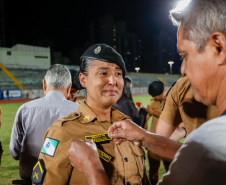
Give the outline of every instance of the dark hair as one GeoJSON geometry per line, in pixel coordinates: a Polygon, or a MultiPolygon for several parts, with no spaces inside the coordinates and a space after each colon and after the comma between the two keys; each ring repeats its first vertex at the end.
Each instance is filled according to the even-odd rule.
{"type": "Polygon", "coordinates": [[[87,73],[88,70],[88,66],[89,68],[92,64],[92,61],[95,59],[85,58],[81,58],[80,71],[82,73],[86,76],[88,76],[88,71],[87,73]]]}
{"type": "Polygon", "coordinates": [[[158,80],[159,81],[154,81],[149,85],[148,89],[148,93],[152,96],[154,97],[159,95],[163,93],[164,89],[164,85],[163,82],[162,82],[158,80]]]}
{"type": "Polygon", "coordinates": [[[71,74],[72,82],[72,88],[79,90],[85,89],[84,88],[81,84],[79,80],[79,73],[81,72],[74,69],[69,69],[71,74]]]}
{"type": "Polygon", "coordinates": [[[126,76],[124,79],[124,85],[122,95],[122,97],[125,97],[131,100],[132,101],[133,101],[132,98],[131,90],[130,87],[132,82],[130,78],[126,76]]]}

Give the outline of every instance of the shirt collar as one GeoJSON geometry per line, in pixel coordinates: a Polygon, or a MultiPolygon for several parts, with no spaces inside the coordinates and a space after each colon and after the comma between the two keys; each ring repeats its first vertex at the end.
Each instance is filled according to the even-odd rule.
{"type": "MultiPolygon", "coordinates": [[[[82,116],[81,115],[81,119],[80,121],[84,123],[88,123],[91,122],[96,119],[98,120],[98,117],[92,110],[85,102],[84,100],[80,105],[77,111],[75,112],[79,112],[82,116]]],[[[113,122],[125,119],[129,119],[130,118],[119,111],[113,108],[112,109],[112,122],[113,122]]]]}
{"type": "Polygon", "coordinates": [[[64,97],[66,99],[63,93],[60,92],[56,90],[51,90],[53,91],[49,91],[46,95],[47,96],[54,96],[52,95],[59,97],[64,97]]]}

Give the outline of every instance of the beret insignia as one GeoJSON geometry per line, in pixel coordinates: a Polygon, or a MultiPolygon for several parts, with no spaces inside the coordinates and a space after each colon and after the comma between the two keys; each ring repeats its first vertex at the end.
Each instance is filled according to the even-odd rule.
{"type": "Polygon", "coordinates": [[[95,48],[94,53],[96,54],[100,53],[101,49],[101,46],[97,46],[99,47],[95,48]]]}

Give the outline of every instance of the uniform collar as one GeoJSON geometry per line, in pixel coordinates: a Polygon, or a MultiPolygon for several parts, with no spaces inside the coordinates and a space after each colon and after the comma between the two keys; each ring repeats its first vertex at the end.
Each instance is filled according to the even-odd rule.
{"type": "MultiPolygon", "coordinates": [[[[84,100],[80,105],[77,111],[75,112],[78,112],[81,116],[80,121],[83,123],[87,123],[91,122],[96,119],[100,121],[98,118],[98,117],[92,110],[85,102],[84,100]]],[[[113,108],[112,109],[112,122],[113,122],[125,119],[129,119],[130,118],[119,111],[113,108]]],[[[104,120],[103,122],[105,122],[104,120]]]]}

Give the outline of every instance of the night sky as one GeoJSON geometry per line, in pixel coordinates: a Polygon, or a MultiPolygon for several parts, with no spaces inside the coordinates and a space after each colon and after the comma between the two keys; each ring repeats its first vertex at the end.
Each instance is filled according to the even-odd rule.
{"type": "Polygon", "coordinates": [[[35,45],[38,40],[44,40],[51,41],[55,49],[53,50],[62,52],[67,56],[68,51],[77,47],[81,47],[84,43],[89,41],[89,25],[91,21],[101,18],[107,14],[111,14],[115,22],[123,20],[127,22],[127,32],[134,33],[140,37],[143,41],[143,46],[147,47],[152,44],[151,36],[156,33],[160,32],[161,30],[165,30],[176,37],[176,32],[177,28],[173,26],[168,17],[169,11],[172,7],[175,0],[159,0],[155,1],[149,0],[89,0],[58,1],[42,0],[37,1],[27,0],[4,0],[5,8],[5,24],[7,43],[7,47],[10,47],[18,43],[25,44],[35,45]]]}

